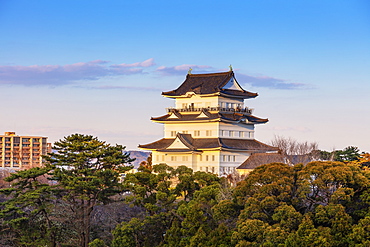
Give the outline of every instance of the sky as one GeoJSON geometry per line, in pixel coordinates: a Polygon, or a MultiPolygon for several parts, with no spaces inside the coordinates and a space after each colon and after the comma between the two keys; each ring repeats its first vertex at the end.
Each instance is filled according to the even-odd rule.
{"type": "Polygon", "coordinates": [[[138,150],[137,146],[159,140],[163,135],[163,125],[151,122],[150,118],[166,114],[165,108],[174,106],[174,100],[162,97],[160,92],[174,90],[183,82],[190,67],[193,74],[202,73],[226,72],[231,64],[237,80],[244,89],[259,94],[258,98],[245,100],[245,104],[254,109],[254,115],[270,119],[267,124],[256,126],[255,139],[268,143],[277,136],[318,143],[320,149],[330,151],[356,145],[362,151],[370,152],[370,2],[366,0],[312,0],[308,1],[284,0],[187,1],[171,0],[104,1],[84,0],[0,0],[0,132],[14,131],[19,135],[48,136],[50,143],[74,133],[88,134],[112,144],[122,144],[129,150],[138,150]]]}

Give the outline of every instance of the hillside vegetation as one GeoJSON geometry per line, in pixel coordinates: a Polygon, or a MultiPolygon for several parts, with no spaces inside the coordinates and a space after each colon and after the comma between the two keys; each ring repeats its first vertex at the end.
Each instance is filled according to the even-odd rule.
{"type": "Polygon", "coordinates": [[[228,178],[221,178],[213,174],[202,172],[195,172],[183,165],[175,169],[165,164],[153,165],[149,162],[142,162],[137,173],[127,173],[120,183],[121,174],[132,168],[124,165],[132,161],[122,146],[110,146],[93,137],[76,134],[65,138],[55,144],[59,151],[47,158],[49,164],[42,168],[35,168],[11,174],[6,180],[13,186],[1,190],[3,200],[0,211],[0,246],[110,246],[114,247],[129,246],[185,246],[238,246],[370,246],[370,173],[367,166],[370,160],[368,154],[364,154],[359,158],[352,161],[314,161],[305,165],[299,164],[293,166],[281,163],[266,164],[257,168],[235,186],[231,187],[228,178]]]}

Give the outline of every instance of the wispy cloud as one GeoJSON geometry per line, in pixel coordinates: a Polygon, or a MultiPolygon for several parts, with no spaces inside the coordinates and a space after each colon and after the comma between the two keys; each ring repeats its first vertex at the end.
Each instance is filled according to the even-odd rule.
{"type": "Polygon", "coordinates": [[[121,64],[112,65],[111,67],[114,68],[120,68],[137,67],[150,67],[155,65],[154,59],[153,58],[149,58],[151,59],[148,59],[142,62],[138,62],[130,64],[123,63],[121,64]]]}
{"type": "Polygon", "coordinates": [[[248,84],[254,87],[261,87],[275,89],[288,89],[286,90],[295,89],[299,89],[308,88],[310,87],[306,84],[300,83],[292,83],[282,79],[266,76],[251,76],[246,74],[238,73],[236,76],[239,83],[244,84],[248,84]]]}
{"type": "Polygon", "coordinates": [[[141,62],[126,64],[127,63],[109,65],[109,61],[97,60],[86,62],[81,62],[73,64],[61,65],[42,65],[20,66],[0,66],[0,85],[13,85],[36,86],[40,85],[57,86],[69,84],[79,81],[86,80],[97,80],[103,77],[109,76],[126,75],[137,74],[144,73],[143,68],[149,67],[155,65],[153,58],[141,62]]]}
{"type": "Polygon", "coordinates": [[[190,68],[194,70],[206,71],[210,72],[215,70],[213,67],[205,65],[204,65],[184,64],[182,65],[175,66],[169,67],[161,66],[157,68],[157,72],[158,72],[162,75],[167,76],[171,76],[186,75],[190,68]]]}
{"type": "MultiPolygon", "coordinates": [[[[193,73],[209,73],[221,71],[225,71],[225,69],[218,69],[208,65],[185,64],[174,66],[160,66],[155,69],[150,67],[156,66],[153,57],[144,61],[132,63],[128,63],[112,64],[108,61],[100,60],[63,65],[40,65],[22,66],[18,65],[12,66],[0,66],[0,85],[44,86],[53,86],[51,87],[73,84],[87,88],[100,89],[127,89],[156,90],[155,88],[118,86],[116,85],[93,86],[89,87],[86,82],[98,80],[106,77],[127,75],[156,73],[162,76],[185,76],[191,67],[193,73]]],[[[237,81],[242,85],[246,85],[254,87],[259,87],[275,89],[296,89],[309,88],[308,85],[300,83],[291,83],[286,80],[267,76],[254,76],[236,72],[237,81]]]]}
{"type": "Polygon", "coordinates": [[[107,85],[103,86],[90,87],[91,89],[108,90],[121,90],[119,89],[126,90],[130,90],[151,91],[155,91],[160,92],[161,90],[162,89],[151,87],[146,87],[124,86],[116,86],[107,85]]]}
{"type": "MultiPolygon", "coordinates": [[[[288,89],[286,90],[298,89],[309,88],[309,86],[305,84],[299,83],[291,83],[286,80],[267,76],[253,76],[241,73],[236,72],[236,77],[239,83],[243,85],[247,84],[254,87],[259,87],[275,89],[288,89]]],[[[177,76],[182,75],[184,77],[191,67],[193,74],[207,72],[209,73],[221,71],[225,71],[225,69],[217,69],[211,66],[205,65],[184,64],[181,65],[169,67],[162,66],[158,67],[156,71],[160,73],[163,76],[177,76]]],[[[233,71],[239,71],[238,70],[233,71]]]]}

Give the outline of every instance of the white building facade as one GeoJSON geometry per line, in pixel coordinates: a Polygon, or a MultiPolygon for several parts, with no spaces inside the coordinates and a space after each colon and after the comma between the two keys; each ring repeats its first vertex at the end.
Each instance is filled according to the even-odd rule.
{"type": "Polygon", "coordinates": [[[152,121],[164,124],[164,138],[155,142],[144,145],[139,145],[139,148],[152,151],[152,160],[153,164],[165,163],[173,167],[184,165],[196,171],[211,172],[222,176],[230,174],[253,153],[277,152],[277,149],[254,139],[255,124],[262,124],[268,122],[268,119],[262,119],[252,115],[252,110],[244,105],[244,99],[254,98],[259,94],[245,91],[238,83],[232,70],[228,72],[207,74],[188,74],[185,81],[175,90],[161,93],[166,97],[175,99],[175,107],[167,109],[167,115],[151,118],[152,121]]]}

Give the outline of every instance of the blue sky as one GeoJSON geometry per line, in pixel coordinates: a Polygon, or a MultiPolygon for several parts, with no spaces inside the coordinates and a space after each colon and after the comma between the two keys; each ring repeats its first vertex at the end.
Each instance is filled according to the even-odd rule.
{"type": "Polygon", "coordinates": [[[291,1],[173,1],[86,1],[82,0],[44,1],[1,0],[0,5],[0,112],[1,118],[0,131],[15,131],[20,135],[45,135],[53,142],[73,133],[91,134],[110,143],[126,145],[129,150],[137,149],[137,145],[154,141],[162,137],[162,125],[150,123],[150,117],[163,115],[166,107],[173,106],[173,100],[162,98],[161,92],[177,88],[184,80],[190,66],[194,73],[227,71],[232,63],[238,82],[247,90],[260,93],[258,98],[244,102],[253,109],[256,116],[270,119],[269,123],[256,127],[256,139],[268,143],[276,135],[294,138],[299,141],[317,142],[320,148],[325,150],[342,149],[350,145],[358,146],[362,151],[370,151],[370,27],[370,2],[365,0],[291,1]]]}

